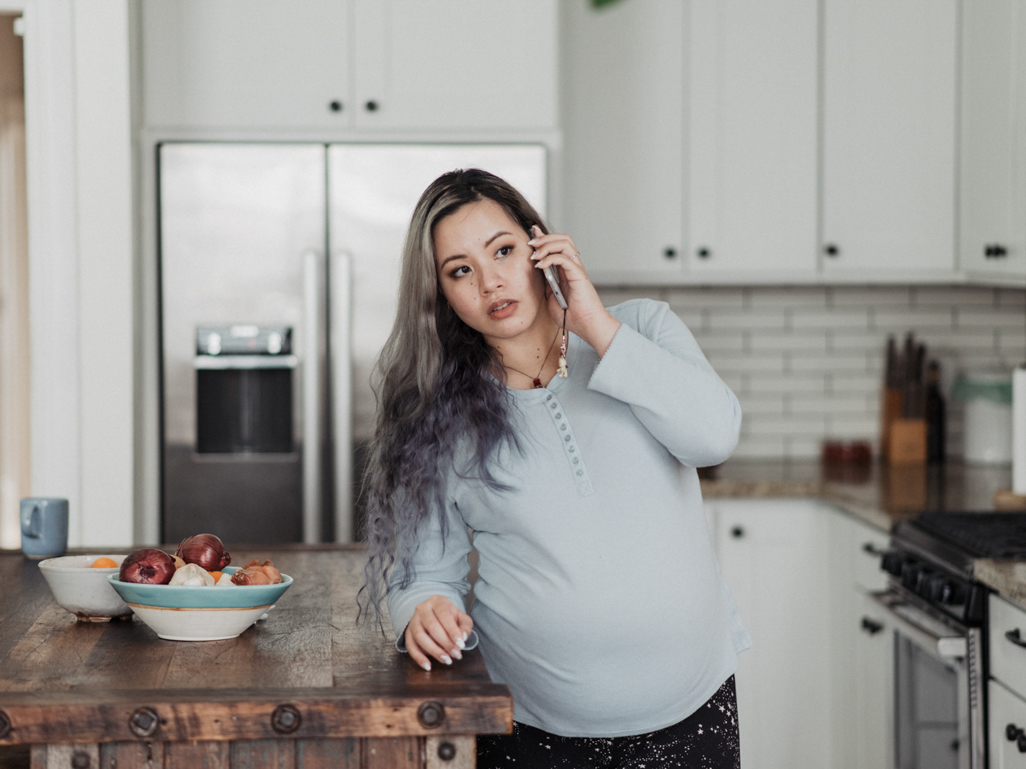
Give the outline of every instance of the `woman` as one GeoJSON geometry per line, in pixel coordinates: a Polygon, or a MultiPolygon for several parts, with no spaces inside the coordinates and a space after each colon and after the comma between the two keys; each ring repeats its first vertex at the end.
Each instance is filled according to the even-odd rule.
{"type": "Polygon", "coordinates": [[[735,767],[739,764],[733,683],[737,653],[751,644],[717,568],[705,520],[696,468],[716,464],[730,456],[738,438],[740,411],[736,398],[710,367],[687,328],[663,303],[640,299],[604,309],[569,235],[547,233],[537,213],[515,189],[492,174],[472,169],[444,174],[424,191],[412,218],[403,256],[400,310],[376,369],[381,406],[366,479],[370,555],[363,605],[378,607],[385,591],[398,645],[423,669],[452,664],[478,642],[492,680],[508,685],[514,697],[514,734],[479,738],[479,766],[735,767]],[[470,529],[480,558],[472,616],[465,613],[470,529]],[[562,310],[541,271],[557,267],[568,309],[562,310]]]}

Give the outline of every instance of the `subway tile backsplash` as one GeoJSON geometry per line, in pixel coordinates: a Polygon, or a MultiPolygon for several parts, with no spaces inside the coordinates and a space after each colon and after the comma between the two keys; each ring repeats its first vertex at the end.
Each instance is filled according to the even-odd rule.
{"type": "Polygon", "coordinates": [[[802,287],[599,289],[607,306],[639,296],[666,300],[692,331],[709,360],[738,397],[745,415],[736,458],[817,458],[823,438],[870,439],[876,451],[886,335],[893,333],[900,341],[908,330],[927,345],[929,357],[940,362],[948,415],[948,454],[954,458],[962,454],[962,404],[949,398],[952,383],[960,372],[981,369],[1010,369],[1026,361],[1026,289],[941,286],[935,287],[802,287]]]}

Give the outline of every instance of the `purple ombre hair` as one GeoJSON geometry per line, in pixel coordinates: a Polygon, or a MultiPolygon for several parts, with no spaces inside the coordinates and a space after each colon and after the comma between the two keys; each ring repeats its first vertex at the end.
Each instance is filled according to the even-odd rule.
{"type": "Polygon", "coordinates": [[[494,477],[488,464],[500,445],[521,449],[510,419],[511,398],[504,384],[505,374],[496,353],[479,332],[464,324],[450,307],[438,287],[432,232],[439,222],[468,204],[487,199],[495,202],[530,235],[534,223],[548,231],[538,213],[517,190],[499,177],[479,169],[464,169],[443,174],[424,191],[413,213],[402,255],[398,310],[393,328],[374,369],[373,384],[378,397],[377,423],[363,480],[368,548],[365,581],[359,592],[360,617],[372,608],[378,621],[382,621],[381,602],[387,594],[389,580],[404,589],[414,578],[413,557],[418,547],[418,530],[432,516],[438,517],[444,538],[446,533],[445,498],[447,477],[455,469],[461,476],[478,478],[497,490],[507,488],[494,477]],[[457,448],[460,453],[460,468],[454,468],[457,448]]]}

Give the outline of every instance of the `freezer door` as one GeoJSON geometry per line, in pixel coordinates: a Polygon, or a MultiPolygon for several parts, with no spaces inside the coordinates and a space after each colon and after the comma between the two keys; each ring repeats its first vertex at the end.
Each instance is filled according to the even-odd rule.
{"type": "MultiPolygon", "coordinates": [[[[321,422],[301,417],[306,408],[322,413],[321,394],[324,368],[324,253],[326,237],[325,145],[318,144],[167,143],[159,147],[159,199],[163,415],[163,541],[176,542],[188,535],[209,531],[232,543],[282,543],[304,539],[303,499],[320,506],[324,442],[310,446],[302,426],[321,422]],[[291,376],[292,405],[287,418],[292,440],[277,441],[277,453],[249,450],[197,453],[197,406],[196,327],[238,324],[284,326],[292,329],[292,352],[298,361],[284,376],[291,376]]],[[[321,531],[314,531],[306,538],[319,538],[321,531]]],[[[248,374],[255,383],[260,374],[248,374]]]]}
{"type": "Polygon", "coordinates": [[[362,450],[373,432],[376,401],[370,386],[371,370],[392,328],[396,311],[401,249],[414,207],[424,189],[441,174],[458,168],[479,167],[496,174],[517,187],[544,217],[547,206],[546,148],[542,145],[404,144],[336,144],[328,147],[329,211],[329,246],[333,268],[328,280],[347,280],[345,290],[333,290],[328,293],[348,299],[348,306],[330,307],[333,351],[336,346],[351,349],[351,370],[341,371],[335,365],[332,392],[351,393],[351,403],[332,399],[336,430],[352,429],[352,444],[342,434],[336,435],[336,468],[345,444],[354,446],[355,462],[346,465],[353,473],[336,470],[335,509],[336,540],[345,541],[360,525],[353,507],[354,491],[361,469],[362,450]],[[344,409],[351,409],[347,418],[338,418],[344,409]]]}

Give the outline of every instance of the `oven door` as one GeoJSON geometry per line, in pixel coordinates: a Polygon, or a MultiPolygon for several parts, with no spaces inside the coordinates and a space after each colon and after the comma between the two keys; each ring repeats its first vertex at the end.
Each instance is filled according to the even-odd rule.
{"type": "Polygon", "coordinates": [[[874,595],[875,599],[889,612],[894,630],[895,734],[894,757],[896,769],[985,769],[985,736],[983,716],[982,685],[983,681],[981,629],[964,627],[953,619],[926,610],[895,590],[874,595]]]}

